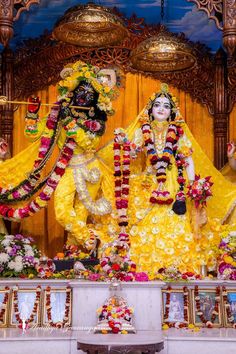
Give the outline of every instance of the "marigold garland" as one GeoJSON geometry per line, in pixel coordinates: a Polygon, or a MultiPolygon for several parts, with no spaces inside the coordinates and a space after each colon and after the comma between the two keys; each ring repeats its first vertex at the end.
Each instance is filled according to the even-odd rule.
{"type": "Polygon", "coordinates": [[[71,289],[68,285],[66,288],[66,294],[65,309],[64,316],[62,321],[55,322],[54,323],[52,319],[51,306],[51,288],[52,287],[48,286],[45,291],[46,297],[46,306],[47,318],[50,326],[53,327],[59,328],[68,327],[69,325],[69,317],[71,305],[71,289]]]}
{"type": "Polygon", "coordinates": [[[219,316],[219,312],[220,294],[220,286],[217,286],[216,289],[215,304],[214,309],[212,312],[212,313],[210,321],[206,319],[201,309],[200,301],[199,290],[198,286],[196,285],[194,288],[194,300],[196,305],[196,309],[195,311],[198,316],[203,324],[207,327],[210,328],[212,328],[213,324],[218,316],[219,316]]]}
{"type": "Polygon", "coordinates": [[[5,288],[5,292],[1,307],[0,316],[0,323],[3,323],[6,310],[7,306],[9,300],[10,288],[6,286],[5,288]]]}
{"type": "MultiPolygon", "coordinates": [[[[37,286],[36,291],[35,301],[33,307],[32,311],[29,317],[29,318],[24,321],[26,326],[34,321],[35,317],[36,316],[38,311],[41,293],[41,286],[37,286]]],[[[15,317],[18,323],[21,325],[23,324],[23,320],[20,318],[20,314],[18,304],[18,290],[19,290],[18,286],[14,286],[13,289],[13,306],[15,317]]]]}

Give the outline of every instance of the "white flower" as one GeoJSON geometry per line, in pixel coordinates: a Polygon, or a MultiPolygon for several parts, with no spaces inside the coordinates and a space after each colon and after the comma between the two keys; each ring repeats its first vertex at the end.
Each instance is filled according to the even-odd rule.
{"type": "Polygon", "coordinates": [[[155,227],[153,228],[152,229],[152,234],[154,234],[155,235],[159,233],[159,228],[155,227]]]}
{"type": "Polygon", "coordinates": [[[15,268],[15,264],[17,264],[13,261],[10,261],[8,264],[8,268],[13,270],[15,268]]]}
{"type": "Polygon", "coordinates": [[[30,241],[26,238],[24,238],[23,241],[25,244],[30,244],[30,241]]]}
{"type": "Polygon", "coordinates": [[[32,256],[33,258],[34,254],[33,250],[28,250],[25,255],[28,256],[32,256]]]}
{"type": "Polygon", "coordinates": [[[22,256],[16,256],[14,260],[16,263],[22,263],[22,256]]]}
{"type": "Polygon", "coordinates": [[[23,264],[18,262],[16,263],[15,264],[14,270],[17,272],[20,272],[23,268],[23,264]]]}
{"type": "MultiPolygon", "coordinates": [[[[86,226],[85,225],[85,222],[79,220],[78,222],[77,220],[77,224],[82,227],[86,226]]],[[[68,231],[70,231],[69,229],[68,231]]]]}
{"type": "Polygon", "coordinates": [[[25,252],[26,251],[31,251],[32,249],[33,248],[29,245],[24,245],[25,252]]]}
{"type": "Polygon", "coordinates": [[[9,255],[6,253],[0,253],[0,263],[7,263],[9,259],[9,255]]]}
{"type": "Polygon", "coordinates": [[[231,236],[235,237],[236,235],[236,231],[230,231],[229,234],[229,236],[231,236]]]}
{"type": "Polygon", "coordinates": [[[130,230],[130,235],[133,236],[137,235],[138,230],[137,226],[132,226],[132,228],[130,230]]]}
{"type": "Polygon", "coordinates": [[[12,247],[6,247],[5,249],[7,253],[10,253],[12,249],[12,247]]]}
{"type": "Polygon", "coordinates": [[[11,240],[7,239],[5,239],[1,241],[1,244],[5,247],[9,246],[11,242],[11,240]]]}

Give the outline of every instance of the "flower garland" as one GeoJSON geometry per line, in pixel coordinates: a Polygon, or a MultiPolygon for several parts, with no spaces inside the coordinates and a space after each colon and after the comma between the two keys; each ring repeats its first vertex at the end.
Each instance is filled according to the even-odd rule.
{"type": "Polygon", "coordinates": [[[58,128],[59,123],[58,116],[60,109],[61,108],[57,106],[53,106],[47,118],[46,125],[45,129],[41,137],[40,141],[40,145],[39,149],[38,156],[34,162],[33,169],[30,173],[29,177],[23,181],[15,187],[10,189],[0,188],[0,201],[9,203],[23,200],[27,199],[37,192],[42,186],[47,181],[45,181],[35,188],[41,176],[41,173],[47,162],[53,150],[55,141],[59,131],[58,128]]]}
{"type": "MultiPolygon", "coordinates": [[[[179,139],[183,134],[183,129],[175,122],[171,122],[168,127],[165,145],[162,155],[158,155],[155,146],[152,136],[151,131],[151,126],[148,120],[143,122],[141,129],[144,139],[144,143],[150,163],[156,171],[156,176],[158,185],[158,189],[153,191],[149,201],[154,204],[170,204],[174,201],[170,196],[169,192],[163,189],[163,186],[166,181],[166,170],[171,164],[171,155],[175,156],[177,151],[177,144],[179,139]]],[[[183,177],[182,172],[183,162],[176,162],[178,170],[178,182],[180,185],[180,191],[178,192],[176,197],[180,200],[184,199],[184,194],[183,190],[185,181],[183,177]]],[[[181,161],[180,156],[178,156],[177,161],[181,161]]]]}
{"type": "Polygon", "coordinates": [[[52,319],[51,306],[51,288],[52,287],[48,286],[45,291],[46,297],[46,304],[47,318],[49,322],[49,325],[52,327],[60,328],[67,327],[70,325],[69,322],[69,316],[71,309],[71,289],[68,285],[66,288],[66,294],[65,309],[64,316],[62,321],[55,322],[54,323],[52,319]]]}
{"type": "Polygon", "coordinates": [[[125,140],[121,142],[119,140],[120,131],[115,129],[115,135],[113,148],[114,152],[114,166],[115,188],[115,203],[118,214],[118,225],[120,226],[121,230],[118,237],[119,241],[126,243],[130,246],[129,236],[126,230],[128,223],[128,217],[127,215],[128,207],[129,185],[130,169],[131,149],[129,140],[125,140]],[[121,165],[121,149],[123,149],[122,166],[121,165]]]}
{"type": "Polygon", "coordinates": [[[73,154],[76,144],[74,140],[69,138],[66,142],[61,152],[58,160],[54,168],[46,182],[46,185],[41,193],[32,201],[22,208],[14,208],[4,204],[0,206],[0,213],[4,218],[17,219],[21,219],[29,216],[37,212],[42,208],[46,206],[58,184],[61,178],[64,174],[67,166],[73,154]]]}
{"type": "Polygon", "coordinates": [[[5,289],[5,294],[2,302],[0,314],[0,323],[3,323],[6,310],[7,306],[9,300],[10,288],[6,286],[5,289]]]}
{"type": "Polygon", "coordinates": [[[227,318],[227,322],[228,322],[233,326],[231,327],[236,328],[236,323],[234,319],[234,317],[231,310],[230,305],[228,301],[227,291],[224,285],[222,288],[222,290],[223,304],[226,311],[227,318]]]}
{"type": "MultiPolygon", "coordinates": [[[[35,301],[33,307],[32,311],[28,319],[24,319],[25,321],[26,326],[30,323],[34,321],[35,316],[36,316],[38,311],[41,293],[41,286],[37,286],[36,291],[35,301]]],[[[23,324],[23,320],[20,318],[20,314],[18,304],[18,286],[14,286],[13,289],[13,305],[15,317],[18,323],[21,325],[23,324]]]]}
{"type": "Polygon", "coordinates": [[[170,305],[170,301],[172,289],[169,285],[166,291],[166,301],[164,313],[164,322],[170,329],[170,327],[181,328],[187,327],[188,325],[189,318],[188,313],[189,300],[188,299],[188,290],[186,286],[183,287],[183,291],[184,311],[184,321],[186,321],[181,323],[179,322],[172,322],[168,321],[169,315],[170,305]]]}
{"type": "Polygon", "coordinates": [[[206,327],[211,328],[212,328],[213,324],[218,316],[219,316],[219,312],[220,294],[220,286],[217,286],[216,288],[215,305],[211,315],[211,319],[209,320],[206,319],[201,309],[200,299],[198,286],[196,285],[194,288],[194,298],[196,306],[196,313],[199,317],[201,321],[206,327]]]}

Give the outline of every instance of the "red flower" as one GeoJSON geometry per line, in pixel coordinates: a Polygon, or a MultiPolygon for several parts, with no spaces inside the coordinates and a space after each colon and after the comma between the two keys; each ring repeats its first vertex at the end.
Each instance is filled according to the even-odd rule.
{"type": "Polygon", "coordinates": [[[101,125],[98,121],[94,120],[86,120],[84,123],[85,126],[90,130],[94,132],[96,132],[100,130],[101,129],[101,125]]]}
{"type": "Polygon", "coordinates": [[[112,265],[112,270],[117,271],[121,270],[120,269],[120,265],[116,263],[112,265]]]}

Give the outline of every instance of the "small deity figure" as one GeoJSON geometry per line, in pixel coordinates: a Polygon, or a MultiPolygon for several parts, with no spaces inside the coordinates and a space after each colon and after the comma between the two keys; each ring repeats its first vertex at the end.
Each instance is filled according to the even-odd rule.
{"type": "Polygon", "coordinates": [[[208,321],[210,321],[211,320],[212,312],[214,308],[212,300],[210,296],[208,295],[207,295],[201,299],[200,302],[200,308],[203,313],[204,318],[208,321]]]}
{"type": "Polygon", "coordinates": [[[171,301],[170,299],[169,315],[168,320],[171,321],[184,321],[183,311],[183,307],[180,302],[176,295],[177,294],[172,294],[171,301]]]}

